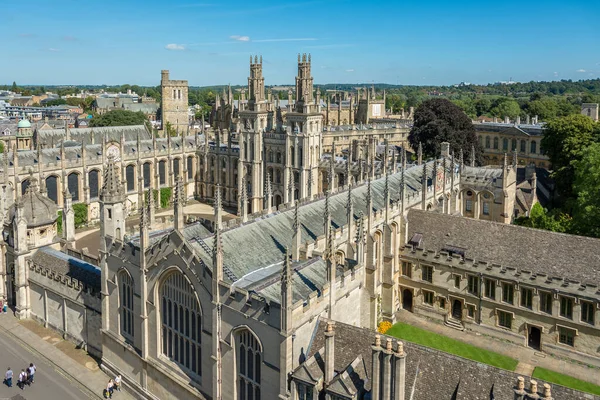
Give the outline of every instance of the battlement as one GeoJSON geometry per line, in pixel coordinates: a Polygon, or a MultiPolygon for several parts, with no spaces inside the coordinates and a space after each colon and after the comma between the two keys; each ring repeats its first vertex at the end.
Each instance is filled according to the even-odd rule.
{"type": "Polygon", "coordinates": [[[86,293],[96,298],[100,298],[100,292],[95,290],[94,288],[76,279],[61,274],[46,267],[41,266],[37,264],[31,260],[29,260],[29,267],[30,273],[34,273],[47,278],[63,285],[67,287],[76,291],[86,293]]]}

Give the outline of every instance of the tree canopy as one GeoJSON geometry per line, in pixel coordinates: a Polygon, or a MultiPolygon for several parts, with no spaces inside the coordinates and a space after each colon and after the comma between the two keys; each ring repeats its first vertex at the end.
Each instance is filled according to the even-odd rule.
{"type": "Polygon", "coordinates": [[[572,196],[572,184],[574,180],[574,163],[582,159],[583,150],[594,142],[600,140],[600,125],[596,123],[589,117],[577,114],[554,119],[547,123],[544,128],[544,137],[542,138],[541,145],[548,156],[552,165],[553,171],[553,175],[556,185],[556,189],[563,200],[572,196]]]}
{"type": "Polygon", "coordinates": [[[149,122],[142,111],[134,112],[127,110],[112,110],[100,116],[95,116],[91,120],[89,126],[91,127],[114,126],[143,125],[149,122]]]}
{"type": "Polygon", "coordinates": [[[600,237],[600,142],[592,144],[583,150],[581,154],[581,160],[574,162],[575,178],[573,190],[576,197],[573,215],[574,229],[575,233],[587,236],[600,237]]]}
{"type": "Polygon", "coordinates": [[[470,118],[456,105],[445,99],[431,99],[424,102],[415,110],[414,123],[408,138],[411,145],[415,150],[422,144],[424,156],[429,157],[439,156],[442,142],[449,142],[451,150],[457,153],[462,149],[466,160],[470,161],[472,147],[475,148],[476,163],[481,163],[482,149],[476,135],[475,130],[470,118]]]}

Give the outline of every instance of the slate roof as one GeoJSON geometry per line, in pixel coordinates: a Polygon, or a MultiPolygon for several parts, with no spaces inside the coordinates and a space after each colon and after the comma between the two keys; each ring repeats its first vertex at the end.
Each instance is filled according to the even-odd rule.
{"type": "Polygon", "coordinates": [[[49,247],[43,247],[32,255],[32,259],[34,263],[53,271],[58,274],[75,279],[83,283],[98,293],[101,287],[101,272],[99,268],[91,264],[49,247]]]}
{"type": "Polygon", "coordinates": [[[125,103],[122,107],[123,109],[131,111],[136,112],[140,111],[146,114],[151,114],[156,113],[159,107],[159,103],[125,103]]]}
{"type": "MultiPolygon", "coordinates": [[[[92,135],[94,139],[93,143],[100,144],[103,142],[104,136],[109,141],[120,142],[123,134],[126,141],[137,141],[138,137],[142,140],[153,139],[151,134],[144,125],[135,125],[131,126],[105,127],[77,128],[70,128],[70,139],[81,143],[92,144],[92,135]]],[[[37,141],[45,147],[54,147],[60,144],[66,138],[66,131],[63,127],[62,129],[46,129],[37,131],[37,141]]]]}
{"type": "MultiPolygon", "coordinates": [[[[461,400],[488,400],[492,387],[496,400],[514,399],[513,387],[516,385],[518,374],[469,360],[440,351],[404,341],[404,350],[407,355],[406,364],[405,395],[407,399],[422,400],[454,399],[461,400]],[[457,397],[452,397],[456,389],[457,397]]],[[[376,331],[335,322],[335,353],[334,368],[336,372],[342,371],[358,357],[363,359],[367,376],[370,377],[372,369],[372,346],[376,331]]],[[[570,389],[557,385],[551,384],[553,398],[563,400],[587,399],[598,400],[600,397],[570,389]]],[[[323,348],[324,350],[326,321],[320,318],[307,351],[308,360],[323,348]]],[[[323,363],[313,363],[312,373],[317,376],[319,367],[322,376],[323,363]]],[[[538,391],[543,391],[544,381],[538,380],[538,391]]],[[[398,340],[390,336],[381,335],[383,345],[388,337],[398,340]]],[[[526,378],[526,390],[530,380],[526,378]]],[[[370,389],[370,383],[365,381],[366,386],[370,389]]]]}
{"type": "MultiPolygon", "coordinates": [[[[37,179],[33,178],[28,186],[24,195],[18,199],[18,205],[23,206],[23,216],[27,222],[27,226],[31,228],[34,227],[53,224],[58,216],[58,207],[55,202],[40,192],[38,186],[37,179]]],[[[17,203],[13,203],[9,208],[8,213],[8,221],[12,222],[16,214],[17,203]]]]}
{"type": "MultiPolygon", "coordinates": [[[[292,230],[294,210],[289,210],[259,217],[245,224],[223,231],[222,236],[225,268],[230,269],[237,278],[241,277],[252,271],[281,262],[286,248],[292,248],[292,230]]],[[[299,208],[299,219],[301,226],[302,242],[311,241],[324,234],[323,230],[324,224],[323,220],[325,200],[321,199],[301,204],[299,208]]],[[[347,224],[346,211],[347,191],[336,193],[330,196],[329,206],[333,228],[337,228],[347,224]]],[[[415,192],[421,188],[421,179],[423,166],[414,166],[406,169],[405,180],[407,184],[407,193],[415,192]]],[[[366,213],[366,202],[367,184],[365,183],[352,189],[352,200],[356,219],[360,210],[366,213]]],[[[372,181],[372,204],[374,210],[381,210],[384,206],[384,177],[372,181]]],[[[400,180],[400,173],[389,175],[390,198],[393,202],[399,200],[400,180]]],[[[196,245],[197,250],[207,265],[212,266],[212,254],[208,253],[202,246],[196,245]]],[[[213,236],[204,240],[208,248],[212,249],[213,236]]],[[[427,164],[428,175],[431,176],[433,162],[427,164]]],[[[442,170],[440,165],[437,170],[442,170]]]]}
{"type": "Polygon", "coordinates": [[[543,125],[522,124],[516,125],[517,124],[494,123],[481,123],[477,124],[473,124],[477,132],[496,132],[504,134],[513,134],[517,136],[523,136],[521,135],[532,136],[543,136],[543,125]]]}
{"type": "Polygon", "coordinates": [[[512,225],[410,209],[408,213],[408,238],[419,232],[423,237],[421,248],[438,251],[450,245],[465,249],[465,257],[476,260],[543,274],[553,277],[560,277],[583,283],[589,282],[600,286],[600,239],[589,238],[512,225]]]}

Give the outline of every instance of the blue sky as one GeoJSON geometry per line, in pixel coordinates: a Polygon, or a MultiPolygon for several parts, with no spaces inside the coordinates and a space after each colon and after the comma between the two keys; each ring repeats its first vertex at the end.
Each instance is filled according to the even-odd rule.
{"type": "Polygon", "coordinates": [[[249,54],[262,54],[266,85],[293,83],[298,52],[312,53],[314,83],[331,83],[454,84],[462,81],[483,83],[512,80],[519,81],[600,78],[600,1],[518,1],[494,2],[478,1],[428,2],[391,0],[371,1],[343,0],[252,1],[178,0],[107,0],[97,2],[30,0],[26,2],[5,0],[0,8],[3,37],[0,43],[0,83],[39,84],[120,84],[159,85],[160,69],[169,69],[173,79],[187,79],[191,85],[243,84],[247,83],[249,54]]]}

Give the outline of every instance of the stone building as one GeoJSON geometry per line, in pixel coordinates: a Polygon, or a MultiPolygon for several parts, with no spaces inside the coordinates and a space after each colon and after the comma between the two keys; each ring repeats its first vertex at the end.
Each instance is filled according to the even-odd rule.
{"type": "Polygon", "coordinates": [[[587,116],[591,118],[595,121],[599,121],[599,104],[597,103],[583,103],[582,106],[581,110],[581,114],[587,116]]]}
{"type": "MultiPolygon", "coordinates": [[[[183,134],[187,132],[189,127],[188,106],[188,80],[172,80],[170,79],[168,70],[161,70],[161,112],[162,130],[166,132],[168,124],[179,134],[183,134]]],[[[165,134],[164,136],[169,136],[165,134]]]]}
{"type": "Polygon", "coordinates": [[[519,120],[513,124],[509,123],[475,123],[474,126],[481,145],[483,149],[483,159],[485,164],[490,165],[500,165],[505,153],[517,152],[520,165],[526,165],[533,164],[537,167],[550,168],[550,163],[541,146],[541,140],[543,136],[543,126],[538,124],[532,124],[528,122],[522,125],[519,120]]]}

